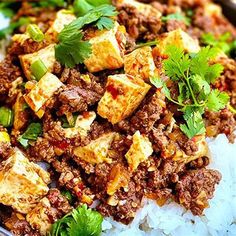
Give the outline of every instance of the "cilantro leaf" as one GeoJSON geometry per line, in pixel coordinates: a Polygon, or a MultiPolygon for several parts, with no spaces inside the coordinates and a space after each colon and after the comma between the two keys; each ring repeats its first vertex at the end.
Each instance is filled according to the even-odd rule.
{"type": "Polygon", "coordinates": [[[166,22],[170,20],[175,20],[184,22],[187,26],[189,26],[191,22],[191,19],[178,12],[175,13],[171,14],[170,14],[166,16],[163,16],[162,19],[163,22],[166,22]]]}
{"type": "Polygon", "coordinates": [[[56,58],[60,58],[60,62],[67,67],[71,68],[75,66],[76,64],[83,63],[84,59],[85,58],[89,57],[90,54],[92,50],[91,48],[91,44],[87,41],[83,41],[82,39],[83,35],[81,31],[79,31],[70,36],[70,40],[64,41],[63,41],[58,45],[55,46],[55,54],[56,58]],[[76,45],[77,49],[72,50],[76,45]]]}
{"type": "Polygon", "coordinates": [[[79,16],[83,16],[84,15],[96,7],[106,4],[111,4],[111,1],[109,0],[96,0],[98,1],[90,0],[75,0],[73,4],[73,8],[75,13],[79,16]]]}
{"type": "Polygon", "coordinates": [[[208,98],[207,102],[207,106],[209,110],[214,111],[218,111],[222,109],[226,106],[229,101],[230,98],[228,94],[224,92],[220,92],[219,90],[215,89],[213,90],[212,90],[208,98]]]}
{"type": "Polygon", "coordinates": [[[156,88],[160,88],[163,94],[165,94],[165,96],[169,99],[171,99],[170,92],[168,88],[167,87],[165,82],[159,78],[155,77],[151,78],[150,77],[150,81],[156,88]]]}
{"type": "Polygon", "coordinates": [[[85,236],[98,236],[101,234],[102,228],[102,223],[103,219],[100,213],[93,211],[90,209],[88,209],[86,205],[82,205],[61,219],[54,223],[52,227],[51,236],[78,236],[82,235],[85,236]]]}
{"type": "Polygon", "coordinates": [[[224,69],[222,65],[218,64],[212,64],[212,59],[218,54],[219,50],[218,48],[212,48],[209,46],[201,49],[198,53],[192,54],[185,54],[183,50],[175,46],[169,46],[165,53],[168,57],[163,63],[165,73],[178,87],[178,93],[177,102],[171,95],[164,82],[159,79],[153,78],[149,81],[158,88],[162,88],[162,92],[165,94],[169,101],[174,103],[179,106],[178,110],[183,112],[183,116],[186,123],[181,125],[181,130],[190,138],[196,135],[204,133],[205,129],[202,115],[207,108],[213,111],[217,111],[224,108],[229,101],[229,97],[226,93],[222,93],[217,90],[211,90],[210,83],[214,82],[216,78],[218,78],[224,69]]]}
{"type": "Polygon", "coordinates": [[[199,135],[205,133],[205,125],[200,112],[198,111],[194,111],[191,113],[186,113],[184,116],[184,118],[186,122],[186,124],[181,124],[180,127],[181,131],[185,133],[189,139],[193,138],[194,136],[199,135]]]}
{"type": "Polygon", "coordinates": [[[93,9],[83,16],[78,18],[66,26],[63,29],[58,36],[59,44],[55,48],[55,54],[58,61],[62,64],[68,67],[72,68],[77,64],[82,63],[87,58],[88,58],[92,51],[90,43],[82,40],[83,36],[82,29],[85,25],[91,24],[95,24],[98,28],[103,29],[103,28],[107,29],[111,29],[114,25],[114,21],[107,17],[114,16],[117,14],[114,7],[110,5],[102,5],[93,9]]]}
{"type": "Polygon", "coordinates": [[[168,46],[165,53],[170,57],[166,60],[164,60],[164,65],[165,73],[173,80],[177,80],[181,78],[185,73],[188,69],[190,65],[190,61],[189,56],[188,54],[184,55],[184,51],[180,48],[170,45],[172,46],[168,46]]]}
{"type": "Polygon", "coordinates": [[[29,145],[28,141],[31,140],[36,141],[38,137],[38,136],[42,135],[42,125],[39,123],[31,123],[28,127],[26,131],[18,138],[18,140],[22,145],[23,147],[27,148],[29,145]]]}

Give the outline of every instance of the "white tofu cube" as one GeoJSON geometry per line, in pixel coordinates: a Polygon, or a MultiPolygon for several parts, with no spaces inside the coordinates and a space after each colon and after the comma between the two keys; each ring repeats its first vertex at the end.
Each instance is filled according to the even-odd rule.
{"type": "Polygon", "coordinates": [[[222,16],[222,10],[220,6],[216,4],[212,3],[207,3],[205,4],[204,5],[204,14],[207,16],[211,17],[218,16],[222,16]]]}
{"type": "MultiPolygon", "coordinates": [[[[56,76],[50,73],[46,73],[36,84],[30,92],[26,95],[24,95],[25,100],[27,103],[36,114],[38,114],[37,113],[53,95],[63,84],[56,76]]],[[[43,113],[40,113],[40,117],[42,114],[43,113]]]]}
{"type": "Polygon", "coordinates": [[[28,221],[32,228],[39,231],[41,235],[48,235],[46,234],[50,231],[51,225],[51,221],[47,213],[48,209],[49,211],[51,207],[51,205],[48,199],[48,198],[44,197],[37,205],[34,209],[27,214],[26,219],[28,221]]]}
{"type": "Polygon", "coordinates": [[[167,33],[159,38],[159,43],[157,46],[160,52],[163,53],[164,53],[167,47],[171,45],[176,45],[180,48],[186,51],[186,52],[195,53],[199,52],[200,48],[199,43],[197,39],[194,39],[185,32],[180,29],[178,29],[167,33]]]}
{"type": "Polygon", "coordinates": [[[126,39],[122,31],[123,27],[119,26],[120,25],[116,22],[114,28],[108,31],[109,30],[98,31],[94,34],[97,36],[91,38],[89,41],[92,46],[92,53],[89,58],[84,61],[84,63],[89,71],[92,72],[96,72],[101,71],[107,69],[114,69],[121,68],[123,65],[124,61],[123,57],[124,51],[123,45],[125,44],[126,39]],[[119,37],[116,36],[119,35],[119,37]]]}
{"type": "Polygon", "coordinates": [[[116,133],[112,132],[111,133],[105,134],[95,140],[93,140],[86,146],[74,148],[74,155],[83,160],[87,162],[92,164],[96,164],[104,162],[111,163],[112,161],[111,159],[107,157],[108,151],[112,142],[116,135],[116,133]]]}
{"type": "Polygon", "coordinates": [[[135,171],[138,167],[140,163],[148,159],[148,157],[152,155],[153,151],[152,144],[146,136],[142,135],[137,130],[133,136],[133,142],[129,150],[125,155],[126,158],[128,162],[130,170],[133,171],[135,171]]]}
{"type": "Polygon", "coordinates": [[[7,160],[2,163],[2,167],[0,171],[0,203],[10,206],[17,211],[26,214],[32,210],[36,205],[47,193],[49,189],[47,185],[50,181],[50,177],[49,174],[37,165],[29,161],[20,150],[16,148],[11,156],[7,160]]]}
{"type": "Polygon", "coordinates": [[[159,74],[154,62],[152,54],[152,48],[148,46],[140,48],[139,48],[135,50],[129,54],[125,55],[124,60],[124,67],[125,73],[133,76],[138,77],[148,82],[150,78],[157,76],[159,76],[159,74]]]}
{"type": "Polygon", "coordinates": [[[113,124],[117,123],[132,114],[132,112],[136,109],[147,93],[151,86],[143,82],[144,81],[125,74],[119,74],[113,75],[108,77],[108,79],[106,87],[106,91],[104,95],[101,99],[98,105],[98,114],[102,117],[107,119],[113,124]]]}
{"type": "Polygon", "coordinates": [[[68,138],[72,138],[78,135],[82,137],[86,137],[88,132],[90,129],[92,124],[96,117],[96,113],[92,111],[87,113],[86,112],[86,116],[82,115],[79,115],[76,120],[75,125],[73,128],[68,128],[64,129],[65,131],[65,137],[68,138]]]}
{"type": "Polygon", "coordinates": [[[50,45],[36,52],[29,54],[21,55],[19,56],[21,65],[23,69],[24,73],[28,80],[31,80],[33,75],[32,76],[31,68],[30,68],[33,63],[39,59],[41,59],[44,64],[46,67],[48,72],[51,72],[53,69],[54,64],[56,60],[55,55],[55,44],[50,44],[50,45]]]}
{"type": "Polygon", "coordinates": [[[58,34],[62,31],[65,26],[69,24],[74,20],[76,19],[76,17],[75,15],[70,12],[72,11],[65,10],[61,10],[57,12],[56,17],[56,18],[53,23],[45,34],[46,39],[49,41],[53,42],[57,42],[58,41],[57,38],[58,34]]]}

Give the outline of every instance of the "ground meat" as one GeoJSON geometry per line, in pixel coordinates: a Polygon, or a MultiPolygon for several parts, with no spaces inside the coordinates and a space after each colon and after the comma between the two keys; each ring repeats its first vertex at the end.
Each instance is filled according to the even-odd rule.
{"type": "Polygon", "coordinates": [[[107,199],[101,199],[102,202],[98,205],[97,210],[102,214],[105,216],[111,216],[116,220],[126,224],[130,223],[133,219],[137,210],[139,209],[143,195],[141,192],[136,191],[136,187],[134,182],[130,180],[128,188],[128,191],[120,190],[117,191],[113,197],[117,202],[118,200],[118,204],[114,206],[112,206],[107,203],[107,199]]]}
{"type": "Polygon", "coordinates": [[[145,15],[138,11],[135,7],[128,5],[124,5],[120,7],[118,7],[119,12],[118,19],[119,23],[125,26],[127,31],[130,36],[131,37],[135,39],[141,39],[152,40],[156,38],[159,31],[161,27],[161,19],[155,16],[151,15],[145,15]]]}
{"type": "Polygon", "coordinates": [[[33,230],[30,225],[26,220],[17,220],[13,226],[13,229],[12,227],[11,232],[16,236],[39,236],[42,235],[38,232],[33,230]]]}
{"type": "Polygon", "coordinates": [[[50,189],[48,194],[47,197],[51,205],[50,211],[49,209],[47,212],[47,214],[52,223],[53,223],[58,219],[59,219],[64,215],[70,212],[72,209],[68,201],[65,197],[61,195],[60,191],[57,189],[50,189]]]}
{"type": "Polygon", "coordinates": [[[2,102],[6,100],[9,91],[12,86],[12,82],[18,78],[20,75],[21,77],[21,70],[18,66],[14,65],[11,57],[10,56],[6,56],[6,58],[1,62],[0,63],[0,102],[2,102]]]}
{"type": "Polygon", "coordinates": [[[38,138],[37,141],[30,146],[28,152],[29,150],[29,157],[30,157],[32,161],[45,161],[49,163],[51,163],[56,155],[53,147],[47,139],[43,138],[38,138]]]}
{"type": "Polygon", "coordinates": [[[64,88],[62,92],[59,94],[58,98],[61,104],[58,112],[56,113],[60,116],[67,113],[68,112],[78,112],[87,111],[89,108],[89,106],[93,105],[101,99],[102,95],[101,93],[98,93],[92,90],[89,90],[81,88],[77,86],[72,85],[68,85],[68,86],[64,88]]]}
{"type": "Polygon", "coordinates": [[[45,41],[44,41],[40,43],[36,42],[31,39],[27,39],[21,44],[20,42],[14,41],[8,49],[8,54],[10,54],[12,56],[17,56],[25,54],[33,53],[47,46],[49,44],[45,41]]]}
{"type": "Polygon", "coordinates": [[[168,20],[167,23],[166,27],[168,32],[175,30],[180,28],[181,29],[184,31],[186,31],[187,27],[186,29],[186,25],[183,21],[177,20],[168,20]]]}
{"type": "Polygon", "coordinates": [[[226,134],[230,141],[233,143],[234,141],[235,136],[233,132],[235,131],[236,127],[236,121],[233,113],[231,113],[228,109],[224,109],[218,112],[214,112],[206,111],[205,114],[207,130],[207,135],[210,136],[215,136],[220,133],[222,133],[226,134]],[[215,130],[214,133],[213,133],[209,135],[209,133],[208,131],[210,127],[214,129],[215,130]]]}
{"type": "MultiPolygon", "coordinates": [[[[197,7],[193,18],[193,26],[197,28],[198,28],[199,31],[203,33],[211,33],[215,35],[216,37],[220,37],[221,35],[225,33],[230,32],[234,39],[236,36],[236,31],[235,29],[227,19],[223,16],[219,16],[215,14],[216,15],[212,16],[206,15],[204,8],[199,7],[198,9],[197,7]]],[[[201,36],[201,34],[198,35],[201,36]]]]}
{"type": "Polygon", "coordinates": [[[13,149],[10,143],[4,142],[0,142],[0,163],[2,160],[6,160],[11,154],[13,150],[13,149]]]}
{"type": "Polygon", "coordinates": [[[218,89],[221,91],[225,91],[229,93],[231,101],[231,103],[236,109],[236,61],[227,57],[222,57],[217,60],[217,63],[219,63],[223,65],[224,67],[224,71],[220,77],[221,78],[217,79],[213,86],[213,87],[218,89]]]}
{"type": "Polygon", "coordinates": [[[136,113],[128,120],[123,120],[117,124],[118,129],[129,133],[134,133],[138,130],[142,133],[146,133],[150,132],[150,131],[157,120],[160,119],[160,115],[161,115],[163,111],[163,107],[165,106],[165,97],[162,93],[157,92],[152,95],[146,98],[143,102],[139,107],[136,113]]]}
{"type": "Polygon", "coordinates": [[[221,175],[218,171],[202,168],[204,169],[193,170],[186,173],[181,177],[177,184],[175,189],[176,193],[176,201],[182,204],[186,209],[190,209],[194,215],[201,215],[204,209],[204,208],[208,206],[208,199],[211,199],[215,190],[215,185],[219,183],[221,179],[221,175]]]}

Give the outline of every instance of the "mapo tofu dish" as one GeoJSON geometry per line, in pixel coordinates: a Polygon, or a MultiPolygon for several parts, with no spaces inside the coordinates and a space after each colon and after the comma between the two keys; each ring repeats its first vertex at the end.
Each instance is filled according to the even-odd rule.
{"type": "Polygon", "coordinates": [[[212,159],[206,139],[215,137],[223,132],[232,144],[234,140],[236,105],[236,29],[223,15],[220,7],[211,1],[197,0],[174,0],[152,1],[121,0],[77,1],[2,2],[0,12],[12,17],[9,26],[0,31],[0,38],[5,40],[10,38],[5,57],[0,63],[0,223],[14,235],[75,235],[101,235],[103,217],[109,217],[124,224],[131,224],[144,199],[153,199],[160,207],[169,201],[174,201],[191,211],[193,215],[202,215],[209,204],[209,199],[213,198],[215,189],[222,177],[219,171],[207,168],[212,159]]]}

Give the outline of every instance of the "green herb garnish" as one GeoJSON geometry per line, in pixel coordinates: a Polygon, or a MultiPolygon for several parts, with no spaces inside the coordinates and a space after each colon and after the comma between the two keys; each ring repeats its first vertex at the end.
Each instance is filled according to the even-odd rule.
{"type": "Polygon", "coordinates": [[[46,74],[48,69],[47,68],[41,59],[37,59],[39,60],[34,61],[30,67],[32,73],[34,78],[38,81],[46,74]]]}
{"type": "Polygon", "coordinates": [[[42,125],[39,123],[31,123],[28,127],[26,131],[18,138],[18,140],[21,144],[23,147],[27,148],[29,146],[29,142],[28,142],[29,140],[36,141],[38,137],[38,136],[42,135],[42,125]]]}
{"type": "Polygon", "coordinates": [[[75,12],[78,16],[82,16],[89,12],[91,10],[101,5],[107,4],[111,4],[111,1],[109,0],[100,0],[96,1],[92,0],[75,0],[73,4],[73,8],[75,12]]]}
{"type": "Polygon", "coordinates": [[[166,51],[169,58],[163,61],[164,69],[167,76],[173,81],[178,84],[179,95],[177,98],[173,98],[164,81],[158,78],[152,78],[150,82],[158,88],[162,88],[162,91],[170,101],[178,105],[180,111],[184,112],[184,117],[186,124],[180,126],[181,130],[186,134],[189,139],[196,135],[205,133],[205,129],[202,115],[206,109],[213,111],[218,111],[226,106],[229,100],[229,95],[216,89],[211,89],[210,84],[214,82],[219,77],[223,70],[223,66],[220,64],[209,65],[209,61],[217,55],[219,49],[207,47],[203,48],[196,54],[185,54],[183,50],[174,46],[169,46],[166,51]]]}
{"type": "Polygon", "coordinates": [[[42,31],[40,29],[36,24],[29,24],[27,27],[26,31],[33,40],[33,41],[40,42],[44,40],[44,35],[42,31]]]}
{"type": "Polygon", "coordinates": [[[72,69],[76,64],[83,63],[85,59],[89,57],[92,51],[90,42],[82,40],[83,36],[82,28],[88,24],[92,24],[101,30],[104,29],[111,29],[114,25],[114,21],[108,17],[115,16],[117,13],[114,6],[109,5],[102,5],[90,11],[82,17],[78,18],[64,28],[58,37],[59,43],[55,48],[55,54],[58,61],[62,64],[72,69]]]}
{"type": "Polygon", "coordinates": [[[100,213],[97,212],[90,209],[88,209],[86,205],[82,205],[65,216],[54,223],[52,227],[51,236],[97,236],[101,235],[102,229],[102,224],[103,218],[100,213]]]}
{"type": "Polygon", "coordinates": [[[166,22],[170,20],[175,20],[184,22],[187,26],[189,26],[191,22],[191,19],[188,17],[178,12],[176,13],[170,14],[166,16],[164,16],[161,18],[163,22],[166,22]]]}

